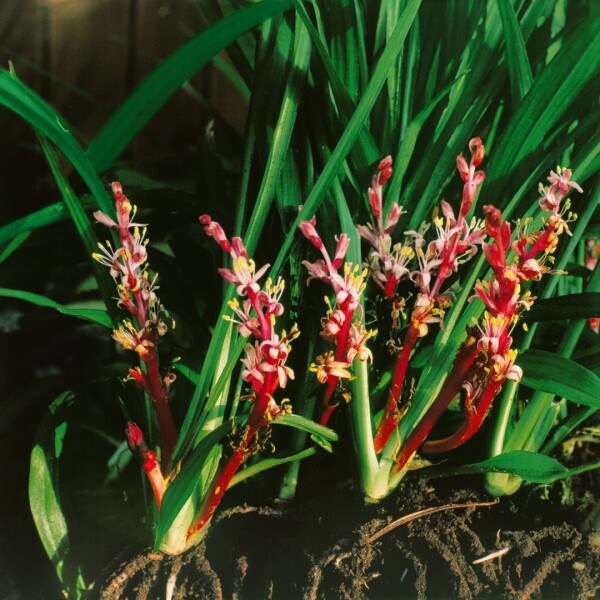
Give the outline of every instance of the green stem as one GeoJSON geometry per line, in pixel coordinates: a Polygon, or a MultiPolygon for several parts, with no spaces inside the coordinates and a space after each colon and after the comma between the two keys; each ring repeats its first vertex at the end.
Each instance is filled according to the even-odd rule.
{"type": "Polygon", "coordinates": [[[352,432],[352,438],[357,458],[361,488],[366,497],[376,499],[385,496],[387,489],[387,480],[385,484],[385,489],[382,494],[381,483],[378,478],[379,466],[373,444],[373,433],[369,395],[368,369],[367,362],[356,360],[354,364],[354,378],[351,382],[352,400],[350,406],[350,417],[352,432]]]}

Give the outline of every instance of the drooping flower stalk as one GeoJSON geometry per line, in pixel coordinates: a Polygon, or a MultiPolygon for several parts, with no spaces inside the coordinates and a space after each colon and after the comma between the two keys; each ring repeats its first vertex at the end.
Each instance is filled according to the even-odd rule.
{"type": "Polygon", "coordinates": [[[322,400],[320,423],[325,426],[339,402],[333,395],[341,378],[349,379],[353,376],[349,370],[355,358],[372,361],[372,353],[366,346],[367,340],[374,335],[376,331],[367,331],[362,322],[362,318],[355,319],[355,314],[360,308],[360,297],[365,288],[364,281],[367,271],[344,260],[350,241],[346,234],[341,234],[338,239],[335,255],[332,261],[323,242],[316,229],[316,217],[300,224],[300,229],[303,234],[321,253],[323,258],[312,263],[303,261],[310,273],[307,284],[314,279],[321,280],[332,287],[334,294],[333,306],[329,298],[325,299],[328,307],[327,314],[321,321],[322,326],[321,337],[335,345],[335,352],[329,351],[317,357],[315,362],[311,366],[311,371],[315,372],[319,382],[325,385],[322,400]],[[339,272],[343,265],[343,275],[339,272]]]}
{"type": "Polygon", "coordinates": [[[265,265],[257,271],[253,260],[249,257],[241,238],[233,237],[230,242],[220,225],[204,214],[199,218],[206,234],[214,239],[233,260],[232,269],[219,268],[218,272],[226,280],[236,285],[238,295],[243,299],[241,307],[239,301],[233,299],[229,304],[235,315],[225,317],[236,324],[240,334],[245,337],[252,336],[255,341],[245,345],[243,362],[242,379],[253,386],[252,407],[245,426],[231,439],[232,451],[223,454],[215,476],[197,513],[197,517],[187,533],[188,545],[192,544],[194,539],[202,534],[202,530],[212,517],[233,477],[242,464],[260,449],[260,440],[257,435],[260,429],[269,425],[272,420],[282,413],[290,411],[290,404],[283,401],[278,405],[273,396],[279,388],[285,388],[289,378],[293,379],[294,371],[286,365],[291,343],[299,334],[295,324],[289,333],[277,334],[275,330],[276,318],[283,314],[283,306],[279,301],[284,289],[284,281],[280,278],[274,284],[269,278],[262,289],[258,282],[270,265],[265,265]]]}
{"type": "Polygon", "coordinates": [[[137,210],[124,194],[120,183],[116,182],[112,184],[117,218],[117,222],[100,211],[95,211],[94,216],[98,222],[116,231],[121,245],[114,249],[109,241],[99,245],[100,252],[93,255],[98,262],[110,268],[110,273],[117,285],[118,303],[130,313],[132,320],[125,319],[120,327],[113,332],[113,339],[126,349],[135,351],[144,365],[144,371],[138,367],[130,370],[128,379],[134,380],[148,395],[156,412],[159,430],[162,469],[166,471],[178,434],[169,404],[169,387],[175,377],[169,373],[163,380],[159,368],[157,348],[160,337],[166,334],[168,328],[164,320],[168,315],[156,295],[156,276],[150,281],[147,269],[147,229],[145,225],[133,222],[137,210]]]}
{"type": "MultiPolygon", "coordinates": [[[[417,297],[396,363],[383,414],[374,437],[374,446],[377,453],[381,452],[401,419],[401,412],[398,405],[402,391],[411,354],[417,341],[427,335],[430,323],[442,323],[445,311],[451,303],[451,296],[441,291],[448,277],[457,271],[460,264],[471,258],[475,253],[485,234],[475,219],[468,223],[466,217],[471,207],[478,188],[485,178],[485,172],[476,170],[484,158],[485,150],[481,139],[475,138],[468,143],[471,153],[471,160],[468,165],[462,155],[457,157],[457,167],[464,184],[461,204],[457,219],[449,203],[441,200],[441,208],[444,218],[438,217],[434,220],[437,236],[424,250],[425,243],[423,236],[426,227],[421,227],[419,231],[409,231],[405,233],[413,238],[419,268],[411,272],[409,276],[419,289],[417,297]]],[[[386,167],[391,170],[391,163],[386,167]]],[[[362,234],[365,239],[372,240],[362,234]]]]}
{"type": "Polygon", "coordinates": [[[511,225],[502,218],[501,211],[490,205],[484,207],[486,232],[493,242],[483,244],[483,251],[494,273],[489,282],[476,282],[475,294],[485,303],[487,310],[484,314],[482,322],[459,351],[452,371],[438,396],[422,419],[404,443],[397,457],[396,471],[400,471],[425,439],[448,405],[462,388],[465,394],[463,406],[464,421],[455,433],[445,439],[422,443],[421,450],[426,453],[441,453],[458,447],[472,437],[479,429],[488,413],[494,398],[507,380],[520,381],[523,372],[515,363],[517,352],[512,346],[513,340],[510,334],[523,312],[532,306],[534,298],[527,292],[522,292],[521,283],[530,280],[538,280],[551,269],[544,264],[552,261],[552,255],[556,249],[559,236],[564,232],[570,234],[567,222],[577,217],[569,211],[568,201],[562,209],[560,203],[571,188],[581,191],[580,187],[570,180],[571,170],[558,168],[558,174],[552,172],[548,179],[552,185],[548,188],[541,186],[540,190],[543,194],[539,204],[543,210],[551,213],[540,231],[528,233],[529,222],[518,223],[516,240],[511,243],[511,225]],[[473,367],[465,371],[461,364],[461,357],[468,345],[474,349],[473,367]],[[508,263],[511,249],[515,256],[513,262],[508,263]],[[460,387],[455,387],[462,376],[460,387]]]}

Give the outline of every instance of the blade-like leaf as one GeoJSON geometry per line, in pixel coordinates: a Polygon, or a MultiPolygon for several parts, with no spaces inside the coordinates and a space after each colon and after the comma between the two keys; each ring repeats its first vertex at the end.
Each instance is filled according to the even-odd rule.
{"type": "Polygon", "coordinates": [[[65,126],[63,119],[36,94],[12,74],[5,71],[0,71],[0,103],[20,116],[39,133],[49,139],[60,151],[75,169],[89,188],[100,210],[110,215],[114,213],[113,206],[105,189],[98,177],[96,171],[71,133],[65,126]]]}
{"type": "Polygon", "coordinates": [[[215,429],[201,440],[187,458],[175,480],[168,487],[164,495],[158,518],[155,540],[155,547],[158,548],[167,532],[194,491],[199,482],[204,464],[214,448],[220,443],[221,439],[232,431],[236,422],[233,418],[215,429]]]}
{"type": "Polygon", "coordinates": [[[271,271],[271,276],[276,275],[280,270],[292,244],[299,224],[314,215],[340,170],[359,134],[386,80],[387,76],[403,46],[407,34],[416,16],[421,0],[409,0],[406,4],[400,20],[393,33],[375,68],[371,79],[346,128],[316,183],[309,195],[284,241],[281,249],[271,271]]]}
{"type": "Polygon", "coordinates": [[[0,264],[3,262],[14,252],[27,240],[31,233],[26,231],[27,232],[22,232],[16,235],[15,236],[0,253],[0,264]]]}
{"type": "Polygon", "coordinates": [[[338,434],[333,430],[317,423],[300,415],[289,413],[283,413],[273,420],[272,424],[277,425],[281,425],[293,427],[329,441],[338,441],[338,434]]]}
{"type": "Polygon", "coordinates": [[[508,62],[513,104],[516,107],[527,93],[533,82],[533,77],[523,37],[513,8],[511,4],[510,0],[498,0],[498,5],[504,33],[506,49],[508,57],[508,62]]]}
{"type": "Polygon", "coordinates": [[[236,12],[226,17],[179,48],[148,76],[123,103],[90,144],[88,148],[88,157],[99,173],[105,171],[145,126],[176,90],[205,65],[217,54],[232,43],[239,37],[265,20],[290,8],[289,0],[264,0],[236,12]]]}
{"type": "Polygon", "coordinates": [[[261,460],[238,472],[232,479],[228,488],[229,489],[239,483],[262,472],[285,464],[303,459],[314,455],[317,451],[317,447],[312,447],[282,458],[269,458],[261,460]]]}
{"type": "Polygon", "coordinates": [[[500,180],[506,183],[508,174],[529,155],[538,149],[540,144],[570,108],[575,99],[596,74],[596,58],[600,53],[600,31],[596,19],[588,19],[575,30],[557,55],[536,79],[527,95],[504,130],[494,153],[494,159],[490,164],[488,175],[490,181],[500,180]]]}
{"type": "Polygon", "coordinates": [[[98,239],[92,227],[89,219],[79,200],[71,188],[60,167],[58,157],[51,145],[42,135],[38,135],[38,139],[65,204],[80,237],[87,251],[87,255],[92,267],[92,271],[97,282],[101,295],[114,323],[118,323],[119,317],[113,301],[114,283],[105,268],[101,267],[97,261],[93,259],[93,254],[98,250],[98,239]]]}
{"type": "MultiPolygon", "coordinates": [[[[448,475],[486,473],[507,473],[533,483],[550,483],[556,480],[569,476],[570,472],[556,460],[545,455],[522,450],[515,450],[494,457],[484,461],[456,468],[445,470],[440,469],[439,474],[448,475]]],[[[430,469],[423,469],[424,474],[430,474],[430,469]]]]}
{"type": "Polygon", "coordinates": [[[553,394],[587,406],[600,408],[600,378],[586,368],[571,360],[550,352],[539,350],[529,350],[519,355],[516,361],[523,370],[522,384],[533,389],[553,394]]]}
{"type": "Polygon", "coordinates": [[[36,432],[35,442],[31,456],[29,484],[29,500],[33,518],[44,548],[55,568],[58,576],[68,597],[79,598],[86,589],[79,569],[71,557],[68,527],[60,502],[58,490],[58,464],[67,425],[59,416],[61,410],[72,401],[73,395],[69,392],[64,392],[53,402],[46,417],[36,432]]]}
{"type": "Polygon", "coordinates": [[[54,309],[62,314],[97,323],[106,327],[112,327],[112,321],[107,311],[99,309],[81,308],[66,307],[45,296],[26,291],[3,288],[0,288],[0,297],[14,298],[21,300],[40,306],[54,309]]]}
{"type": "Polygon", "coordinates": [[[68,212],[63,202],[57,202],[0,227],[0,244],[3,244],[20,234],[27,233],[31,231],[69,218],[68,212]]]}

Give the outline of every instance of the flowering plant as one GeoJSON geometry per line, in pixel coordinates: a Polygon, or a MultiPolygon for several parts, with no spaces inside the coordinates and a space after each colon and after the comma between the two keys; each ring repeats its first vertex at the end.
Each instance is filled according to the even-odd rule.
{"type": "MultiPolygon", "coordinates": [[[[80,319],[62,353],[78,362],[77,376],[65,377],[37,433],[31,458],[30,503],[40,537],[67,594],[83,596],[94,574],[70,549],[93,542],[107,553],[134,538],[170,554],[180,552],[201,540],[220,503],[243,492],[228,490],[243,481],[256,492],[267,481],[282,500],[293,501],[306,459],[324,450],[338,452],[339,464],[357,463],[360,494],[369,501],[384,498],[417,468],[430,475],[482,473],[492,495],[512,494],[525,482],[548,483],[598,466],[595,461],[569,469],[556,460],[562,443],[597,415],[599,382],[592,363],[597,353],[596,324],[600,274],[594,261],[598,114],[591,88],[600,39],[588,4],[569,3],[561,20],[563,3],[466,2],[458,12],[454,3],[348,1],[341,14],[319,1],[266,0],[243,7],[204,0],[199,3],[210,26],[173,53],[134,91],[86,146],[59,115],[12,72],[0,72],[0,103],[34,127],[61,200],[0,227],[0,259],[7,282],[0,295],[22,310],[22,301],[80,319]],[[125,150],[170,97],[182,86],[197,99],[192,76],[213,58],[239,97],[247,118],[243,135],[227,122],[217,101],[210,109],[210,126],[162,170],[133,159],[125,150]],[[537,200],[530,190],[550,172],[537,200]],[[98,500],[90,509],[83,492],[90,488],[98,500]],[[571,213],[567,196],[571,192],[579,217],[571,213]],[[39,260],[38,242],[53,260],[39,260]],[[230,63],[217,55],[230,46],[230,63]],[[76,528],[82,520],[97,536],[76,528]],[[111,328],[112,337],[89,326],[111,328]],[[139,217],[127,194],[139,201],[139,217]]],[[[54,389],[56,364],[35,364],[35,373],[54,389]]],[[[36,388],[23,376],[10,378],[17,390],[36,388]]],[[[62,320],[55,329],[66,336],[62,320]]]]}

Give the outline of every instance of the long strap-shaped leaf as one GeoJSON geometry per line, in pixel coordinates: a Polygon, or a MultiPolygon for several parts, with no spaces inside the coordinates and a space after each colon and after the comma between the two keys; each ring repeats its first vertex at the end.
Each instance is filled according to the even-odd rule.
{"type": "Polygon", "coordinates": [[[0,288],[0,297],[14,298],[40,306],[54,309],[62,314],[75,317],[102,325],[109,328],[114,325],[107,311],[100,309],[82,308],[66,307],[51,299],[45,296],[26,291],[3,288],[0,288]]]}
{"type": "MultiPolygon", "coordinates": [[[[508,174],[531,153],[539,149],[539,145],[568,111],[575,100],[596,74],[597,57],[600,53],[600,28],[598,19],[588,19],[577,28],[568,39],[552,62],[545,68],[536,80],[501,136],[488,172],[488,178],[496,185],[496,179],[506,183],[508,174]]],[[[498,189],[494,185],[494,192],[499,193],[498,189]]]]}
{"type": "Polygon", "coordinates": [[[99,173],[103,172],[112,164],[165,103],[184,83],[204,66],[219,52],[228,46],[239,37],[267,19],[291,7],[288,0],[264,0],[226,17],[182,46],[171,55],[140,84],[106,123],[88,147],[88,157],[99,173]]]}
{"type": "Polygon", "coordinates": [[[527,54],[523,37],[515,12],[509,0],[499,0],[498,5],[506,42],[505,46],[507,53],[513,103],[516,107],[527,93],[533,82],[533,77],[527,54]]]}
{"type": "Polygon", "coordinates": [[[84,153],[82,149],[65,125],[62,118],[51,108],[34,92],[14,76],[6,71],[0,71],[0,103],[20,116],[38,132],[45,136],[56,146],[84,180],[102,211],[112,215],[114,211],[112,204],[106,191],[98,177],[94,167],[84,153]]]}
{"type": "Polygon", "coordinates": [[[421,0],[408,0],[404,12],[377,64],[372,77],[345,130],[326,165],[305,202],[284,242],[272,269],[271,276],[277,274],[283,265],[294,239],[298,225],[303,221],[310,218],[314,215],[341,168],[360,132],[386,80],[388,71],[392,66],[402,48],[407,34],[416,16],[421,0]]]}
{"type": "Polygon", "coordinates": [[[58,487],[58,465],[67,426],[62,413],[74,399],[70,392],[64,392],[51,405],[46,416],[36,432],[35,442],[32,450],[29,477],[29,500],[34,522],[45,550],[53,564],[66,596],[72,598],[81,598],[86,586],[70,546],[68,526],[62,509],[58,487]]]}
{"type": "MultiPolygon", "coordinates": [[[[260,188],[247,232],[244,237],[245,245],[251,254],[263,229],[272,203],[280,173],[287,153],[300,99],[299,93],[308,68],[310,53],[310,39],[302,23],[298,22],[294,44],[292,67],[288,73],[286,88],[260,188]]],[[[196,429],[201,419],[201,412],[209,407],[210,399],[204,402],[215,366],[216,357],[219,356],[227,330],[227,323],[219,318],[200,375],[200,381],[196,388],[180,431],[180,435],[174,453],[175,460],[180,459],[196,441],[196,429]]],[[[235,361],[241,352],[244,344],[233,344],[234,351],[229,358],[235,361]]],[[[225,301],[223,311],[229,310],[225,301]]],[[[214,397],[214,389],[210,397],[214,397]]],[[[231,299],[231,294],[226,299],[231,299]]]]}

